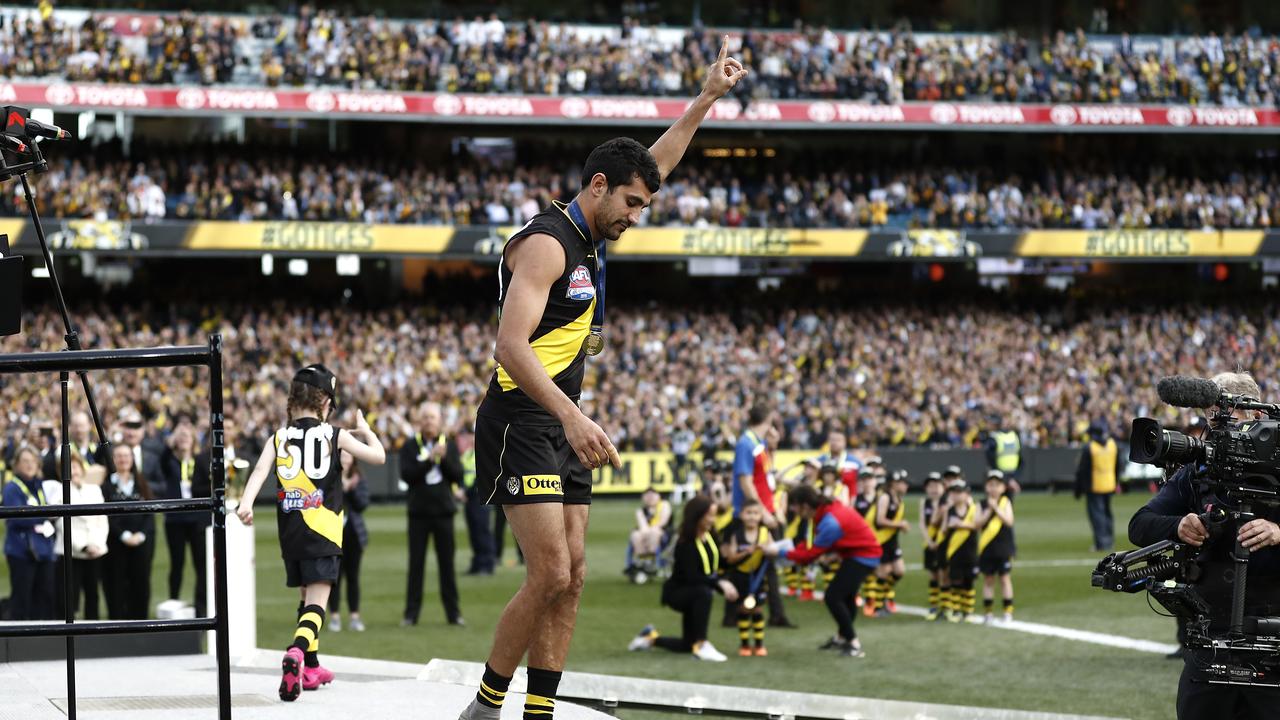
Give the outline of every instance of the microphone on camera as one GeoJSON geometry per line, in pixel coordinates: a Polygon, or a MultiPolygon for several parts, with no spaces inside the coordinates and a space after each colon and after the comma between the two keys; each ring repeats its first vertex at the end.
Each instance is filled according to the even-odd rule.
{"type": "Polygon", "coordinates": [[[38,139],[59,140],[71,139],[71,133],[57,126],[45,124],[30,117],[30,109],[15,106],[4,106],[5,121],[3,133],[8,136],[17,138],[34,140],[38,139]]]}
{"type": "Polygon", "coordinates": [[[1160,379],[1157,384],[1157,392],[1160,399],[1164,402],[1175,407],[1192,408],[1207,408],[1216,405],[1218,400],[1222,393],[1221,388],[1217,384],[1210,380],[1202,378],[1183,376],[1171,376],[1160,379]]]}

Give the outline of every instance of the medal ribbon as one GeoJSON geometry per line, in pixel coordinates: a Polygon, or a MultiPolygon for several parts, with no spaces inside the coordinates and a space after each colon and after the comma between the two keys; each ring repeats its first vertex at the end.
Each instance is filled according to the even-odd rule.
{"type": "MultiPolygon", "coordinates": [[[[750,575],[749,582],[748,596],[756,596],[760,589],[765,575],[766,570],[770,563],[770,559],[766,557],[762,559],[760,566],[750,575]]],[[[767,538],[767,531],[762,527],[757,539],[757,545],[761,544],[762,539],[767,538]]]]}
{"type": "Polygon", "coordinates": [[[605,289],[606,251],[607,241],[602,241],[598,244],[595,244],[584,214],[576,200],[569,203],[566,209],[570,218],[584,238],[595,247],[596,255],[595,297],[596,301],[590,332],[601,335],[605,316],[605,289]]]}

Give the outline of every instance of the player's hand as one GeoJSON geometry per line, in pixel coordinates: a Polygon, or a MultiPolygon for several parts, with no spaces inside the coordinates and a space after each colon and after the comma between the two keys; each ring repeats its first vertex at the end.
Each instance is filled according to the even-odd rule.
{"type": "Polygon", "coordinates": [[[719,580],[719,586],[722,591],[727,602],[737,602],[739,595],[735,586],[727,580],[719,580]]]}
{"type": "Polygon", "coordinates": [[[357,429],[363,432],[371,432],[371,429],[362,411],[357,409],[356,414],[356,425],[357,429]]]}
{"type": "Polygon", "coordinates": [[[772,530],[777,528],[779,524],[777,517],[771,514],[765,514],[762,520],[763,524],[768,528],[772,530]]]}
{"type": "MultiPolygon", "coordinates": [[[[1197,514],[1189,513],[1181,519],[1177,528],[1177,535],[1179,539],[1193,546],[1200,547],[1210,535],[1197,514]]],[[[1241,527],[1242,538],[1245,528],[1241,527]]],[[[1246,527],[1254,523],[1249,523],[1246,527]]]]}
{"type": "Polygon", "coordinates": [[[599,425],[579,412],[563,425],[567,440],[584,466],[592,470],[610,464],[617,468],[621,469],[621,461],[617,450],[599,425]]]}
{"type": "Polygon", "coordinates": [[[1280,526],[1270,520],[1256,519],[1247,523],[1240,528],[1238,534],[1238,539],[1248,550],[1253,551],[1280,544],[1280,526]]]}
{"type": "Polygon", "coordinates": [[[704,94],[716,99],[723,97],[736,85],[741,78],[746,76],[748,72],[737,59],[728,56],[728,37],[725,36],[716,62],[709,67],[703,90],[704,94]]]}
{"type": "Polygon", "coordinates": [[[911,526],[908,521],[903,521],[902,525],[899,532],[906,533],[910,532],[911,526]]]}
{"type": "Polygon", "coordinates": [[[252,506],[247,506],[242,504],[237,507],[236,513],[238,517],[245,526],[253,526],[253,511],[252,506]]]}

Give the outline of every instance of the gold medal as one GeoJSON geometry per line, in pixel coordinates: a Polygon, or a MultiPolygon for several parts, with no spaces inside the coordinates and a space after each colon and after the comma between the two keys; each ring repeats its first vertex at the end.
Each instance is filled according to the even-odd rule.
{"type": "Polygon", "coordinates": [[[743,601],[743,605],[744,609],[748,610],[752,610],[756,607],[757,603],[756,598],[752,595],[748,595],[743,601]]]}
{"type": "Polygon", "coordinates": [[[602,334],[598,332],[591,332],[584,341],[583,346],[584,352],[589,355],[594,356],[598,355],[603,351],[605,344],[602,334]]]}

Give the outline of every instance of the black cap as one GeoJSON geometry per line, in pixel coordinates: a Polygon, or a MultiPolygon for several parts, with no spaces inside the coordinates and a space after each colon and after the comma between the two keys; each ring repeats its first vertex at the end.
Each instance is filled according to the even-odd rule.
{"type": "Polygon", "coordinates": [[[968,485],[961,479],[957,478],[948,484],[948,491],[968,491],[969,489],[968,485]]]}
{"type": "Polygon", "coordinates": [[[909,472],[905,469],[898,469],[893,472],[891,478],[894,482],[900,481],[905,483],[909,483],[909,472]]]}
{"type": "Polygon", "coordinates": [[[964,475],[961,469],[958,465],[951,465],[946,467],[942,474],[946,476],[950,475],[959,477],[964,475]]]}
{"type": "Polygon", "coordinates": [[[992,479],[997,479],[1003,481],[1005,480],[1005,476],[1004,472],[998,469],[992,469],[987,472],[986,478],[989,480],[992,479]]]}
{"type": "Polygon", "coordinates": [[[928,473],[924,481],[924,484],[927,485],[930,483],[935,482],[942,483],[942,475],[938,472],[934,471],[928,473]]]}
{"type": "Polygon", "coordinates": [[[327,367],[320,363],[316,363],[305,367],[298,371],[293,378],[293,382],[309,385],[322,391],[330,399],[332,408],[336,409],[338,402],[337,378],[327,367]]]}

